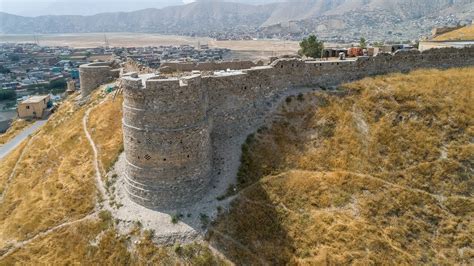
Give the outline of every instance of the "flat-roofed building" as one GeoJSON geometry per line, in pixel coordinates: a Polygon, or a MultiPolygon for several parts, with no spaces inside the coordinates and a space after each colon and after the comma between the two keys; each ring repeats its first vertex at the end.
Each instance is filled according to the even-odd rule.
{"type": "Polygon", "coordinates": [[[48,95],[40,95],[36,96],[32,96],[26,100],[18,104],[17,110],[18,112],[18,116],[21,118],[43,118],[50,104],[50,96],[48,95]]]}

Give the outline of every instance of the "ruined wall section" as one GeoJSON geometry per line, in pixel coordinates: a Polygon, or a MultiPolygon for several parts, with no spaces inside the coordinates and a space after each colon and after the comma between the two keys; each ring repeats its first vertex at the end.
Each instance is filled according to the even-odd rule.
{"type": "Polygon", "coordinates": [[[167,69],[167,71],[171,71],[190,72],[194,70],[203,71],[212,71],[225,70],[230,69],[235,70],[248,69],[260,65],[251,61],[220,61],[218,62],[166,62],[161,64],[160,69],[167,69]]]}
{"type": "Polygon", "coordinates": [[[120,74],[120,69],[114,69],[111,67],[111,63],[105,62],[98,63],[93,63],[82,65],[79,67],[81,95],[84,97],[88,96],[91,92],[101,85],[111,81],[114,79],[119,78],[120,74]]]}
{"type": "Polygon", "coordinates": [[[211,143],[210,139],[211,123],[207,115],[208,104],[207,91],[202,85],[200,76],[196,75],[181,80],[152,78],[147,80],[144,87],[141,79],[128,77],[123,79],[124,95],[124,107],[123,122],[125,153],[127,161],[126,174],[126,188],[132,200],[142,205],[153,209],[170,210],[183,207],[198,200],[203,196],[210,181],[211,163],[211,143]]]}

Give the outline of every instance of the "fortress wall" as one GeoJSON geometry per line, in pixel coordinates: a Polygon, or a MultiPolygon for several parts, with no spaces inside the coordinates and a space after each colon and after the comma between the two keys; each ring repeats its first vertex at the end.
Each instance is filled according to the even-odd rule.
{"type": "Polygon", "coordinates": [[[422,53],[405,52],[393,55],[387,54],[380,54],[375,57],[360,57],[355,60],[333,61],[305,61],[298,59],[287,58],[275,60],[270,66],[257,67],[243,71],[243,74],[239,74],[227,76],[211,76],[203,78],[203,82],[209,91],[209,117],[212,117],[215,130],[211,132],[212,139],[230,139],[236,132],[240,132],[256,119],[265,115],[266,107],[261,105],[272,101],[272,96],[296,87],[329,87],[356,80],[369,76],[399,72],[406,72],[420,68],[444,68],[470,66],[474,66],[474,48],[461,50],[457,49],[450,49],[443,51],[435,50],[422,53]]]}
{"type": "Polygon", "coordinates": [[[271,109],[272,104],[277,103],[283,93],[298,88],[330,87],[369,76],[398,72],[406,72],[420,68],[441,68],[474,66],[474,48],[459,49],[449,49],[429,51],[423,53],[407,52],[393,55],[381,54],[375,57],[360,57],[355,60],[333,61],[305,61],[297,59],[278,59],[268,66],[260,66],[223,76],[193,76],[181,80],[173,79],[165,80],[149,79],[143,88],[140,79],[124,78],[124,133],[126,157],[129,162],[127,169],[128,183],[127,188],[132,199],[141,204],[153,208],[178,208],[197,200],[205,193],[207,185],[211,179],[211,160],[220,156],[217,150],[222,144],[255,128],[271,109]]]}
{"type": "Polygon", "coordinates": [[[161,64],[160,68],[168,68],[172,71],[190,72],[194,70],[205,71],[214,71],[231,69],[233,70],[248,69],[252,67],[259,65],[251,61],[223,61],[221,62],[166,62],[161,64]]]}
{"type": "Polygon", "coordinates": [[[111,81],[116,78],[119,78],[120,74],[120,69],[112,69],[111,64],[112,63],[102,62],[100,63],[94,63],[82,65],[79,68],[81,93],[82,97],[86,97],[94,90],[101,85],[111,81]]]}
{"type": "Polygon", "coordinates": [[[140,78],[123,77],[124,96],[125,94],[123,123],[125,152],[128,163],[126,168],[127,190],[133,200],[140,204],[151,208],[162,209],[172,209],[184,206],[199,199],[210,181],[211,161],[211,143],[210,139],[211,123],[207,116],[208,103],[207,98],[207,90],[201,85],[201,76],[197,75],[180,80],[176,79],[162,79],[152,78],[147,80],[144,87],[140,78]]]}

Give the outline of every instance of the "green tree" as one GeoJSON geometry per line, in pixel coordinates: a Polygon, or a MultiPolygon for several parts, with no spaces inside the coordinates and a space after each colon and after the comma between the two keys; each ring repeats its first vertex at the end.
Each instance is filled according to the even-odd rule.
{"type": "Polygon", "coordinates": [[[308,38],[304,38],[300,43],[301,48],[298,53],[299,55],[304,56],[315,58],[319,58],[322,54],[322,50],[324,49],[324,45],[322,41],[319,41],[315,35],[310,35],[308,38]]]}
{"type": "Polygon", "coordinates": [[[11,72],[10,69],[7,68],[2,65],[0,65],[0,73],[3,74],[7,74],[11,72]]]}
{"type": "Polygon", "coordinates": [[[6,89],[0,89],[0,100],[11,100],[16,99],[17,96],[15,91],[14,90],[6,89]]]}
{"type": "Polygon", "coordinates": [[[359,44],[360,48],[365,49],[367,48],[367,42],[365,38],[361,37],[360,40],[359,44]]]}
{"type": "Polygon", "coordinates": [[[58,79],[50,81],[50,83],[48,87],[51,89],[61,89],[66,88],[67,84],[65,79],[63,78],[59,78],[61,79],[58,79]]]}

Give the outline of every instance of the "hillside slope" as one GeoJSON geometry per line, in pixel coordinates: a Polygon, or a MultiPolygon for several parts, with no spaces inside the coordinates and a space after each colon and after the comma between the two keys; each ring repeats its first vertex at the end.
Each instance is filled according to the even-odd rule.
{"type": "Polygon", "coordinates": [[[56,265],[60,264],[111,265],[138,265],[162,263],[173,264],[199,264],[204,265],[226,263],[211,252],[206,244],[194,243],[174,248],[157,246],[152,242],[153,232],[145,230],[136,222],[134,227],[128,232],[123,232],[118,229],[120,221],[114,218],[106,207],[112,199],[106,197],[101,191],[101,185],[111,183],[115,177],[105,175],[123,150],[121,122],[122,96],[114,97],[103,92],[104,86],[99,90],[84,104],[77,104],[77,94],[70,96],[49,119],[43,128],[0,162],[0,265],[27,264],[41,264],[56,265]],[[91,140],[97,150],[97,160],[91,145],[91,140]]]}
{"type": "MultiPolygon", "coordinates": [[[[235,199],[227,212],[223,211],[209,232],[210,244],[238,264],[387,264],[471,264],[474,259],[473,241],[474,189],[473,171],[474,161],[474,110],[472,103],[474,88],[474,68],[444,70],[421,70],[410,73],[375,77],[343,85],[338,92],[318,92],[287,98],[273,123],[261,129],[244,144],[235,199]]],[[[121,111],[123,98],[104,93],[105,85],[83,104],[77,104],[77,94],[68,98],[43,128],[0,162],[0,265],[22,264],[191,265],[220,265],[228,263],[211,251],[206,242],[170,247],[155,246],[152,233],[135,220],[133,229],[124,233],[120,226],[123,221],[115,219],[105,207],[110,201],[102,195],[101,189],[116,178],[106,174],[122,150],[121,111]]]]}
{"type": "Polygon", "coordinates": [[[474,155],[474,110],[472,103],[474,88],[474,68],[444,70],[421,70],[406,75],[398,74],[369,78],[342,86],[342,90],[336,93],[317,93],[288,98],[275,121],[250,137],[243,147],[242,163],[239,173],[238,195],[231,209],[216,222],[210,236],[211,242],[216,246],[221,246],[231,260],[245,265],[258,261],[262,264],[327,264],[331,265],[360,264],[472,264],[474,257],[473,243],[474,187],[473,171],[474,155]],[[222,235],[231,237],[237,241],[230,242],[222,235]]]}
{"type": "Polygon", "coordinates": [[[474,25],[470,25],[465,27],[464,27],[441,35],[436,37],[435,40],[438,41],[460,40],[474,40],[474,25]]]}

